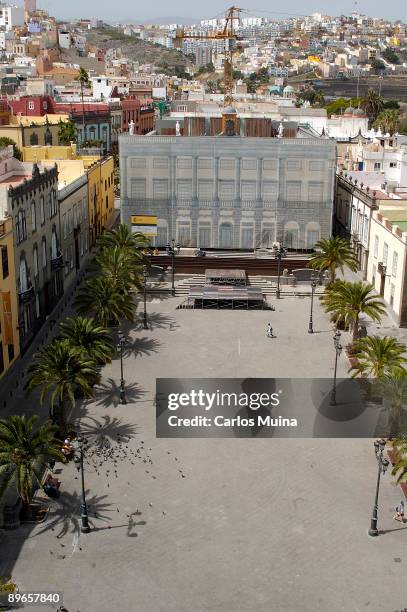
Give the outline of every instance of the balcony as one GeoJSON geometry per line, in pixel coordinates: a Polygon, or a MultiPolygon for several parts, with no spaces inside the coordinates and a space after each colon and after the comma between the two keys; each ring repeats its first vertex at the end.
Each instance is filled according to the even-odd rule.
{"type": "Polygon", "coordinates": [[[30,286],[23,290],[19,289],[18,291],[19,301],[22,305],[29,302],[33,299],[34,295],[34,288],[31,284],[30,286]]]}
{"type": "Polygon", "coordinates": [[[57,256],[53,258],[51,258],[51,270],[57,270],[63,268],[64,264],[63,260],[63,256],[61,252],[58,252],[57,256]]]}

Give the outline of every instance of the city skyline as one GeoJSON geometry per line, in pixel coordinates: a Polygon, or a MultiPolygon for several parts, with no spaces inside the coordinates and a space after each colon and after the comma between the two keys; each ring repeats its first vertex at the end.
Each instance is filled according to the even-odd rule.
{"type": "MultiPolygon", "coordinates": [[[[99,18],[114,23],[124,20],[136,23],[146,21],[162,20],[169,16],[181,16],[188,19],[207,19],[222,15],[228,3],[222,5],[212,0],[206,4],[203,15],[196,14],[199,9],[193,4],[178,0],[169,7],[167,3],[160,1],[155,3],[153,8],[149,5],[136,11],[128,0],[123,0],[115,6],[114,12],[110,5],[102,6],[95,0],[89,0],[85,5],[78,0],[73,0],[67,5],[58,5],[50,0],[42,0],[39,4],[39,8],[45,9],[58,18],[71,19],[80,17],[91,18],[96,10],[99,18]]],[[[321,2],[321,0],[314,0],[307,4],[307,8],[304,13],[304,4],[298,0],[291,0],[285,4],[287,12],[269,11],[269,5],[265,0],[255,1],[253,6],[245,6],[244,14],[261,17],[278,18],[307,15],[316,12],[320,12],[332,15],[350,14],[354,11],[373,16],[396,20],[405,18],[405,12],[401,0],[397,0],[385,5],[377,0],[372,0],[368,3],[349,0],[342,2],[321,2]]]]}

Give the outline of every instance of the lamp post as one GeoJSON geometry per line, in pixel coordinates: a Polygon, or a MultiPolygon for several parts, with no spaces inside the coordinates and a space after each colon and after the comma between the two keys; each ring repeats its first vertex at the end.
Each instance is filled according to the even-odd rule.
{"type": "Polygon", "coordinates": [[[118,347],[120,351],[121,377],[120,382],[120,396],[119,400],[120,404],[127,404],[127,401],[125,395],[125,383],[123,371],[123,352],[125,344],[125,340],[121,335],[119,340],[118,347]]]}
{"type": "Polygon", "coordinates": [[[381,474],[384,475],[388,467],[389,463],[388,459],[383,458],[383,454],[386,443],[384,439],[374,441],[374,448],[375,454],[378,464],[378,471],[376,489],[375,498],[372,515],[370,527],[367,533],[371,536],[378,536],[379,534],[377,527],[378,515],[378,502],[380,483],[381,474]]]}
{"type": "Polygon", "coordinates": [[[77,468],[81,473],[82,496],[81,509],[81,533],[89,533],[90,531],[88,511],[86,500],[85,490],[84,471],[84,455],[88,441],[87,439],[80,435],[78,435],[76,439],[77,445],[78,443],[77,449],[79,452],[79,457],[75,455],[74,460],[76,464],[77,468]]]}
{"type": "Polygon", "coordinates": [[[172,295],[175,296],[175,283],[174,285],[175,277],[175,256],[179,253],[180,249],[180,245],[179,244],[175,244],[175,240],[174,237],[171,241],[171,245],[169,242],[166,246],[166,250],[169,255],[171,255],[172,261],[172,295]]]}
{"type": "Polygon", "coordinates": [[[277,259],[278,263],[278,277],[277,281],[276,298],[279,299],[281,294],[280,287],[281,267],[281,263],[282,259],[286,257],[286,252],[281,243],[279,247],[275,247],[274,254],[275,259],[277,259]]]}
{"type": "Polygon", "coordinates": [[[145,264],[143,267],[144,293],[144,302],[143,321],[143,325],[144,329],[148,330],[147,311],[146,303],[147,297],[147,284],[148,272],[147,267],[145,264]]]}
{"type": "Polygon", "coordinates": [[[317,285],[317,281],[313,275],[311,278],[311,300],[310,315],[308,331],[310,334],[314,333],[313,326],[313,309],[314,293],[317,285]]]}
{"type": "Polygon", "coordinates": [[[341,334],[339,330],[336,330],[333,339],[334,343],[335,355],[335,361],[334,370],[333,385],[331,395],[331,405],[336,405],[336,388],[337,368],[338,358],[342,351],[342,346],[340,343],[341,334]]]}

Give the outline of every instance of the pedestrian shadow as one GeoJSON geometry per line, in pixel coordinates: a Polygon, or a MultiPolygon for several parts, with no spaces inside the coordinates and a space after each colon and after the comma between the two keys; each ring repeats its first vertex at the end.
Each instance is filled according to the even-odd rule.
{"type": "Polygon", "coordinates": [[[379,534],[381,535],[385,535],[389,533],[400,531],[407,531],[407,523],[404,527],[402,526],[396,528],[384,530],[379,530],[379,534]]]}
{"type": "Polygon", "coordinates": [[[138,431],[138,426],[133,423],[125,423],[119,418],[108,415],[103,415],[100,421],[93,417],[87,417],[86,422],[81,418],[80,429],[81,434],[92,439],[92,443],[97,447],[104,447],[109,439],[116,442],[119,440],[130,439],[134,437],[138,431]]]}
{"type": "MultiPolygon", "coordinates": [[[[112,378],[107,378],[106,380],[98,384],[94,391],[94,396],[91,402],[93,402],[98,406],[102,406],[108,408],[112,406],[117,407],[120,403],[120,383],[112,378]]],[[[133,403],[139,400],[144,396],[145,392],[137,383],[125,383],[125,395],[127,403],[133,403]]]]}
{"type": "MultiPolygon", "coordinates": [[[[41,528],[34,533],[31,537],[36,537],[50,531],[55,531],[55,539],[59,540],[70,533],[79,535],[81,523],[80,519],[82,498],[81,492],[74,492],[62,491],[60,496],[57,500],[53,500],[49,513],[48,518],[41,528]]],[[[89,518],[89,523],[93,529],[97,526],[97,521],[101,521],[106,523],[112,520],[114,509],[113,504],[106,502],[107,495],[93,495],[87,490],[85,492],[89,518]]],[[[64,547],[60,544],[59,546],[64,547]]]]}

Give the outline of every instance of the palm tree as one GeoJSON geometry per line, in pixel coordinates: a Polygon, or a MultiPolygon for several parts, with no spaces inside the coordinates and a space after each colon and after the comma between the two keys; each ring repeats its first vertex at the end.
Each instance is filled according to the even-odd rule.
{"type": "Polygon", "coordinates": [[[125,224],[120,224],[115,228],[104,232],[98,239],[98,245],[102,248],[118,247],[125,248],[141,252],[142,249],[148,246],[149,241],[145,235],[139,232],[132,233],[128,226],[125,224]]]}
{"type": "Polygon", "coordinates": [[[114,247],[102,249],[96,259],[98,265],[102,276],[112,281],[113,284],[124,291],[129,292],[132,287],[140,287],[141,266],[136,266],[134,254],[127,248],[115,246],[114,247]]]}
{"type": "Polygon", "coordinates": [[[325,307],[326,312],[333,313],[334,317],[334,321],[344,321],[345,326],[350,325],[352,328],[352,344],[359,338],[359,319],[361,314],[365,314],[374,321],[380,321],[381,315],[385,314],[385,307],[383,302],[379,299],[372,285],[359,282],[354,283],[346,281],[338,280],[327,288],[321,300],[325,307]]]}
{"type": "Polygon", "coordinates": [[[84,97],[84,87],[90,87],[91,85],[88,72],[82,67],[80,67],[78,75],[75,80],[80,83],[81,94],[82,110],[82,116],[83,138],[83,142],[87,141],[86,140],[85,127],[85,120],[84,97]]]}
{"type": "Polygon", "coordinates": [[[84,314],[91,315],[98,324],[106,328],[110,325],[119,323],[123,317],[132,322],[134,314],[135,305],[130,294],[119,288],[110,278],[102,276],[97,276],[87,280],[84,287],[79,293],[76,300],[76,304],[80,314],[84,314]]]}
{"type": "Polygon", "coordinates": [[[384,101],[382,97],[373,89],[369,89],[366,96],[362,101],[362,106],[368,116],[370,120],[371,124],[373,124],[377,118],[379,114],[383,109],[384,105],[384,101]]]}
{"type": "Polygon", "coordinates": [[[407,429],[395,440],[393,444],[393,448],[395,452],[395,456],[396,462],[392,471],[392,475],[396,476],[396,483],[400,484],[403,483],[407,483],[407,429]]]}
{"type": "Polygon", "coordinates": [[[384,133],[390,133],[391,136],[398,131],[400,126],[400,111],[393,109],[386,109],[379,113],[373,125],[377,129],[381,128],[384,133]]]}
{"type": "Polygon", "coordinates": [[[385,402],[389,404],[389,417],[388,421],[389,429],[389,437],[394,438],[399,434],[400,418],[402,408],[407,405],[407,374],[405,370],[401,370],[386,374],[376,382],[375,387],[382,397],[385,402]]]}
{"type": "Polygon", "coordinates": [[[97,376],[95,362],[83,354],[80,349],[73,347],[68,338],[54,340],[37,353],[34,357],[34,362],[29,369],[29,377],[25,387],[28,392],[40,386],[41,390],[40,400],[43,404],[46,394],[51,393],[50,416],[55,421],[55,404],[58,403],[58,420],[60,427],[64,428],[66,424],[65,415],[65,402],[66,398],[73,407],[75,401],[75,391],[79,391],[87,397],[92,397],[92,389],[89,380],[95,380],[97,376]]]}
{"type": "Polygon", "coordinates": [[[72,347],[77,348],[81,351],[83,357],[87,357],[97,364],[104,364],[110,362],[112,356],[115,352],[115,347],[113,342],[108,333],[107,329],[96,323],[94,319],[79,316],[74,318],[67,318],[60,323],[60,336],[69,340],[72,347]]]}
{"type": "Polygon", "coordinates": [[[402,364],[407,362],[407,359],[403,356],[406,352],[406,346],[398,341],[394,338],[388,336],[382,337],[375,335],[359,339],[354,343],[353,350],[353,354],[357,359],[358,363],[349,369],[349,372],[353,370],[353,377],[360,375],[367,375],[376,378],[380,378],[386,375],[392,375],[397,373],[404,376],[406,372],[402,364]]]}
{"type": "Polygon", "coordinates": [[[349,244],[345,239],[338,237],[331,237],[327,239],[321,239],[315,244],[315,248],[320,250],[312,256],[310,260],[310,266],[315,269],[322,271],[328,270],[330,274],[330,282],[334,282],[336,277],[336,271],[338,267],[343,274],[345,266],[353,271],[357,270],[358,263],[354,253],[349,244]]]}
{"type": "Polygon", "coordinates": [[[37,428],[33,428],[39,417],[35,415],[27,419],[25,415],[14,415],[6,419],[0,419],[0,499],[11,485],[14,485],[23,504],[27,506],[32,498],[34,481],[41,485],[42,475],[47,461],[51,458],[65,463],[65,458],[60,449],[60,443],[54,438],[56,428],[48,423],[44,424],[37,428]]]}

